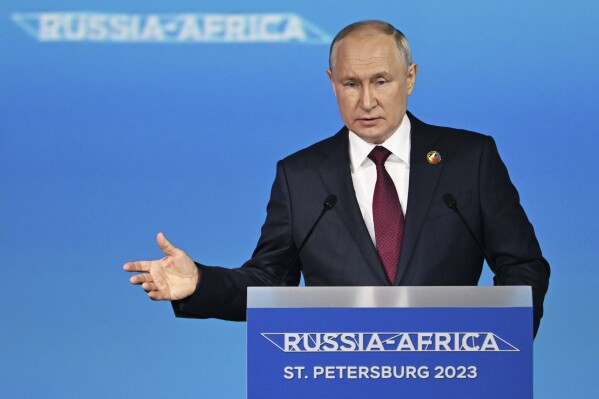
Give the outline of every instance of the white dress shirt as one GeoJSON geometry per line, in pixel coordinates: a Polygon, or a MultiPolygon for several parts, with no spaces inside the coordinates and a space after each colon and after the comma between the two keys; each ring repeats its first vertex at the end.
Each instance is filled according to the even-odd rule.
{"type": "MultiPolygon", "coordinates": [[[[355,194],[364,220],[372,241],[376,245],[372,206],[375,186],[377,177],[376,166],[367,156],[376,145],[366,142],[350,130],[349,135],[349,145],[351,168],[351,173],[355,194]]],[[[410,161],[410,133],[411,125],[408,117],[405,115],[398,129],[388,140],[381,144],[392,153],[385,163],[385,167],[395,185],[404,216],[407,208],[410,161]]]]}

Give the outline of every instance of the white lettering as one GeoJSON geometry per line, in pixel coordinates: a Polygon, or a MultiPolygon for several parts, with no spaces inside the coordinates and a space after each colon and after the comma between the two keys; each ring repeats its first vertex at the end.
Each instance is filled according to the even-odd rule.
{"type": "Polygon", "coordinates": [[[303,27],[302,21],[295,16],[292,16],[288,19],[285,30],[283,35],[285,40],[297,40],[302,42],[306,41],[306,33],[303,27]]]}
{"type": "Polygon", "coordinates": [[[224,19],[222,15],[209,15],[204,18],[204,30],[205,36],[208,41],[213,41],[222,35],[224,28],[223,19],[224,19]]]}
{"type": "Polygon", "coordinates": [[[286,334],[284,335],[285,339],[284,346],[286,352],[300,352],[301,350],[299,347],[299,343],[301,339],[300,334],[286,334]]]}
{"type": "Polygon", "coordinates": [[[337,351],[339,347],[339,345],[336,339],[338,335],[339,334],[324,334],[323,338],[323,342],[320,348],[324,351],[337,351]]]}
{"type": "Polygon", "coordinates": [[[139,17],[135,16],[131,18],[129,16],[122,14],[113,15],[109,20],[110,39],[115,41],[138,40],[139,36],[139,17]]]}
{"type": "Polygon", "coordinates": [[[275,333],[261,334],[284,352],[353,352],[357,351],[374,352],[413,352],[417,351],[462,352],[482,351],[505,352],[519,351],[518,349],[503,339],[492,333],[467,332],[463,333],[437,332],[399,333],[357,333],[328,332],[324,333],[275,333]]]}
{"type": "Polygon", "coordinates": [[[466,333],[462,338],[462,349],[466,351],[477,351],[481,348],[477,345],[475,345],[475,339],[481,336],[477,333],[466,333]],[[471,339],[472,343],[472,345],[468,345],[468,339],[471,339]]]}
{"type": "Polygon", "coordinates": [[[372,334],[372,335],[369,342],[367,348],[366,346],[366,351],[384,351],[385,349],[381,340],[378,334],[372,334]]]}
{"type": "Polygon", "coordinates": [[[242,15],[229,15],[226,20],[226,30],[225,41],[248,41],[249,37],[246,32],[247,19],[242,15]]]}
{"type": "Polygon", "coordinates": [[[330,37],[312,24],[293,14],[121,14],[99,13],[54,12],[52,13],[16,13],[12,15],[13,20],[41,41],[102,41],[187,42],[286,42],[295,41],[303,43],[325,44],[330,42],[330,37]]]}
{"type": "Polygon", "coordinates": [[[392,367],[386,366],[382,366],[381,369],[381,377],[385,379],[388,379],[392,377],[393,375],[391,368],[392,367]]]}
{"type": "Polygon", "coordinates": [[[179,34],[177,38],[181,41],[188,41],[190,40],[197,41],[201,40],[202,36],[201,32],[196,20],[193,15],[185,15],[183,18],[183,25],[179,34]]]}
{"type": "Polygon", "coordinates": [[[448,333],[438,333],[437,335],[436,333],[435,347],[435,351],[451,351],[450,346],[451,339],[451,335],[448,333]]]}
{"type": "Polygon", "coordinates": [[[427,348],[433,344],[432,340],[433,334],[431,333],[421,333],[419,334],[418,335],[418,350],[421,351],[425,351],[429,349],[427,348]]]}
{"type": "Polygon", "coordinates": [[[317,378],[324,374],[325,370],[325,368],[321,366],[314,366],[313,369],[313,378],[317,378]]]}
{"type": "Polygon", "coordinates": [[[159,17],[155,15],[150,15],[147,20],[143,30],[141,34],[141,40],[148,41],[163,41],[165,38],[165,36],[159,17]]]}
{"type": "Polygon", "coordinates": [[[409,334],[402,334],[397,349],[399,351],[405,350],[408,351],[415,351],[415,348],[409,334]]]}
{"type": "Polygon", "coordinates": [[[361,350],[361,344],[359,348],[354,334],[341,334],[341,342],[344,344],[340,346],[341,351],[355,351],[356,349],[361,350]]]}
{"type": "Polygon", "coordinates": [[[60,32],[62,24],[60,15],[56,14],[42,14],[39,20],[39,32],[38,36],[40,40],[44,41],[48,41],[59,40],[62,38],[60,32]]]}
{"type": "Polygon", "coordinates": [[[485,340],[481,346],[481,351],[490,351],[488,350],[495,351],[499,351],[499,348],[495,339],[494,335],[489,333],[490,334],[486,334],[485,340]]]}
{"type": "Polygon", "coordinates": [[[276,25],[280,22],[281,18],[279,15],[266,15],[260,22],[259,29],[260,35],[264,41],[274,42],[279,41],[281,36],[278,32],[276,25]],[[272,28],[269,27],[272,26],[272,28]]]}
{"type": "Polygon", "coordinates": [[[108,37],[107,20],[107,16],[105,15],[98,14],[90,16],[87,37],[91,40],[99,41],[104,40],[108,37]]]}
{"type": "Polygon", "coordinates": [[[321,338],[321,334],[304,334],[303,339],[303,345],[304,351],[311,352],[318,352],[320,349],[321,338]]]}
{"type": "Polygon", "coordinates": [[[84,18],[80,17],[76,14],[66,14],[63,22],[64,38],[67,40],[75,41],[79,41],[84,40],[87,32],[87,26],[86,22],[84,18]]]}
{"type": "Polygon", "coordinates": [[[287,379],[293,379],[295,375],[293,372],[293,367],[289,366],[284,368],[284,378],[287,379]]]}

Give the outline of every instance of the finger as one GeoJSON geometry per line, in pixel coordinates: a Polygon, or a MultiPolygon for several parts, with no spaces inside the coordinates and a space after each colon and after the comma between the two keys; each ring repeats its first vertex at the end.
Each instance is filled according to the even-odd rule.
{"type": "Polygon", "coordinates": [[[155,291],[157,290],[157,287],[155,283],[151,282],[144,282],[142,285],[142,287],[146,292],[155,291]]]}
{"type": "Polygon", "coordinates": [[[130,272],[143,272],[150,271],[151,263],[151,261],[136,261],[134,262],[129,262],[125,264],[124,263],[123,270],[130,272]]]}
{"type": "Polygon", "coordinates": [[[139,285],[148,282],[153,282],[153,278],[152,278],[151,274],[139,274],[131,277],[130,280],[131,284],[139,285]]]}
{"type": "Polygon", "coordinates": [[[163,295],[158,291],[155,290],[153,291],[148,292],[148,297],[153,300],[156,301],[162,300],[165,299],[163,295]]]}
{"type": "Polygon", "coordinates": [[[159,232],[156,239],[157,243],[160,248],[165,254],[169,256],[173,256],[177,253],[178,249],[171,243],[169,242],[162,232],[159,232]]]}

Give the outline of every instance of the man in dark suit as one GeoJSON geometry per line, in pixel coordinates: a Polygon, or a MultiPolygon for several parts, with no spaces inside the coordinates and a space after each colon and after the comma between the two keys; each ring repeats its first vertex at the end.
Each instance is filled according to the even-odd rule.
{"type": "Polygon", "coordinates": [[[494,263],[497,285],[532,285],[535,334],[543,311],[542,304],[548,285],[549,267],[542,255],[532,227],[519,203],[518,195],[490,137],[471,132],[427,125],[407,112],[407,100],[416,82],[417,66],[411,62],[410,49],[404,36],[389,24],[377,21],[364,21],[345,27],[333,41],[328,72],[345,126],[334,136],[279,161],[260,241],[251,259],[238,270],[195,264],[189,256],[169,243],[161,233],[156,240],[167,256],[160,260],[127,263],[124,270],[145,272],[131,278],[132,283],[141,284],[152,300],[172,300],[176,316],[245,320],[247,286],[297,285],[303,272],[306,285],[316,286],[437,285],[477,285],[482,270],[483,256],[459,216],[442,202],[443,194],[453,194],[463,215],[494,263]],[[295,262],[294,256],[322,209],[323,200],[331,193],[338,198],[337,204],[322,220],[295,262]],[[376,152],[385,154],[377,159],[376,152]]]}

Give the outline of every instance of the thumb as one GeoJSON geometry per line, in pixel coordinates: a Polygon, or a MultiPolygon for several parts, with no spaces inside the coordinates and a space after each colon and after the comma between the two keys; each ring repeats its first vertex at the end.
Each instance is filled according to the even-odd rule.
{"type": "Polygon", "coordinates": [[[157,243],[160,248],[165,254],[169,256],[173,256],[177,253],[177,249],[173,244],[169,242],[162,232],[159,232],[156,238],[157,242],[157,243]]]}

